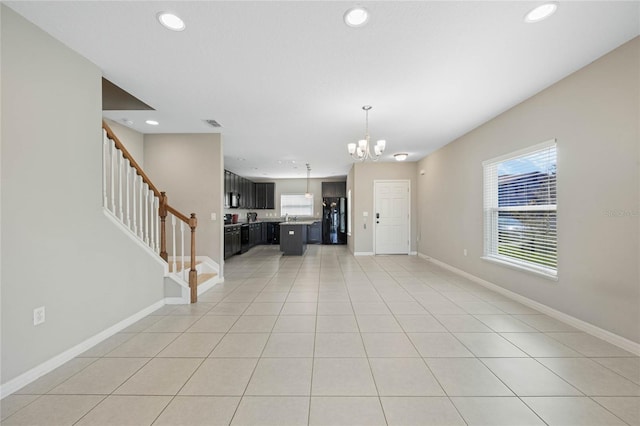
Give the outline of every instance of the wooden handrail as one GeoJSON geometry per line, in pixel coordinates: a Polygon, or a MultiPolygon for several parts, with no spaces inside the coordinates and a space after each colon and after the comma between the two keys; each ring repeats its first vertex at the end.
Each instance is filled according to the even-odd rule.
{"type": "MultiPolygon", "coordinates": [[[[167,204],[166,206],[166,210],[171,213],[179,219],[186,223],[188,226],[190,223],[190,218],[176,210],[176,209],[167,204]]],[[[196,213],[192,213],[193,216],[196,213]]]]}
{"type": "Polygon", "coordinates": [[[166,230],[166,218],[169,212],[187,224],[190,228],[191,232],[189,280],[190,295],[191,303],[197,303],[197,278],[195,233],[197,225],[196,213],[191,213],[190,217],[188,217],[168,204],[168,199],[165,192],[159,191],[121,142],[113,132],[106,122],[103,119],[103,128],[106,132],[108,138],[114,141],[115,147],[121,151],[124,157],[142,178],[144,183],[146,183],[153,192],[159,199],[158,213],[160,220],[160,254],[161,258],[168,262],[166,230]]]}
{"type": "Polygon", "coordinates": [[[108,138],[114,141],[116,146],[123,154],[124,158],[128,159],[132,167],[134,167],[138,175],[140,175],[145,183],[149,185],[150,188],[158,198],[161,196],[161,193],[151,181],[139,165],[127,150],[122,143],[113,132],[106,122],[103,120],[102,124],[104,129],[107,133],[108,138]]]}

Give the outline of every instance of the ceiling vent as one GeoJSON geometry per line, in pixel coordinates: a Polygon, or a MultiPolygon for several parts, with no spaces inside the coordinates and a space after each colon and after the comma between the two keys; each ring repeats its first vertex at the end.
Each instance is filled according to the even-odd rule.
{"type": "Polygon", "coordinates": [[[215,128],[220,128],[223,126],[215,120],[209,119],[205,120],[203,120],[211,126],[215,128]]]}

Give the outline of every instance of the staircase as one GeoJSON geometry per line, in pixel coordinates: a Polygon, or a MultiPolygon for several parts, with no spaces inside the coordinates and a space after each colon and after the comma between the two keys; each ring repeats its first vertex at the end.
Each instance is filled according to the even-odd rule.
{"type": "Polygon", "coordinates": [[[219,282],[219,267],[211,258],[196,255],[196,237],[197,219],[194,212],[187,216],[169,205],[166,193],[158,190],[107,124],[103,120],[103,205],[106,214],[126,232],[140,243],[151,255],[160,257],[165,262],[165,300],[169,303],[195,303],[200,294],[219,282]],[[186,249],[184,242],[189,239],[186,249]]]}
{"type": "MultiPolygon", "coordinates": [[[[188,303],[190,295],[190,290],[187,279],[189,274],[190,266],[189,262],[183,262],[180,258],[168,257],[168,273],[165,274],[165,300],[167,304],[179,304],[188,303]]],[[[208,290],[219,282],[219,269],[217,264],[211,258],[204,256],[196,256],[197,284],[197,294],[198,296],[208,290]]]]}

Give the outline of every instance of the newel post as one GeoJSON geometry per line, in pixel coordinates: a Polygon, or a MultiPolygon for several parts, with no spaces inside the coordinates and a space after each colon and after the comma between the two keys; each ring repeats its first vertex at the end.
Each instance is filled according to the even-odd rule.
{"type": "Polygon", "coordinates": [[[191,213],[191,216],[189,220],[189,226],[191,230],[191,239],[190,262],[191,262],[189,274],[189,283],[191,299],[191,303],[197,303],[197,281],[196,258],[196,249],[195,232],[197,225],[196,213],[191,213]]]}
{"type": "Polygon", "coordinates": [[[167,215],[167,199],[166,192],[161,192],[159,207],[160,226],[160,255],[164,260],[168,262],[168,255],[166,249],[166,227],[165,223],[167,215]]]}

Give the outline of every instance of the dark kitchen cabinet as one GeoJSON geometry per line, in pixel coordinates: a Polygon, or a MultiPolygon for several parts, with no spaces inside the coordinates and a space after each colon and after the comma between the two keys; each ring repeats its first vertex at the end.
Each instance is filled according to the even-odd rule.
{"type": "Polygon", "coordinates": [[[280,225],[280,249],[283,253],[283,255],[295,255],[299,256],[304,254],[307,246],[307,225],[300,225],[293,222],[280,225]]]}
{"type": "Polygon", "coordinates": [[[239,176],[238,177],[238,191],[240,195],[239,208],[246,208],[245,203],[246,196],[245,187],[245,179],[239,176]]]}
{"type": "Polygon", "coordinates": [[[322,243],[322,222],[315,222],[311,225],[307,225],[307,243],[312,244],[318,244],[322,243]]]}
{"type": "Polygon", "coordinates": [[[231,190],[231,172],[230,172],[226,170],[224,172],[224,192],[223,197],[224,203],[223,201],[224,208],[229,208],[230,206],[230,200],[228,194],[231,190]]]}
{"type": "Polygon", "coordinates": [[[256,208],[255,195],[255,183],[251,181],[249,181],[249,185],[248,194],[249,200],[248,204],[250,209],[254,209],[256,208]]]}
{"type": "Polygon", "coordinates": [[[224,257],[225,259],[231,256],[232,254],[232,235],[231,237],[232,232],[230,227],[225,227],[224,230],[224,257]]]}
{"type": "Polygon", "coordinates": [[[241,249],[241,225],[235,226],[226,226],[224,229],[224,257],[225,259],[238,253],[241,249]]]}
{"type": "Polygon", "coordinates": [[[346,197],[346,182],[322,182],[322,197],[325,198],[329,198],[329,197],[333,198],[346,197]]]}
{"type": "Polygon", "coordinates": [[[250,189],[250,182],[247,178],[242,178],[243,180],[243,190],[242,197],[244,200],[244,208],[247,209],[251,209],[252,207],[250,203],[251,202],[250,189]]]}
{"type": "Polygon", "coordinates": [[[249,226],[249,246],[252,247],[258,244],[260,240],[261,236],[261,223],[251,223],[249,226]]]}
{"type": "Polygon", "coordinates": [[[239,194],[238,208],[249,209],[275,209],[275,183],[263,183],[257,184],[228,170],[224,170],[224,208],[231,208],[228,193],[234,193],[239,194]]]}
{"type": "Polygon", "coordinates": [[[262,182],[258,183],[255,183],[255,201],[254,208],[259,209],[275,209],[275,183],[271,182],[262,182]]]}
{"type": "Polygon", "coordinates": [[[272,183],[265,183],[266,189],[265,188],[266,194],[266,200],[265,209],[275,209],[275,183],[271,182],[272,183]]]}

